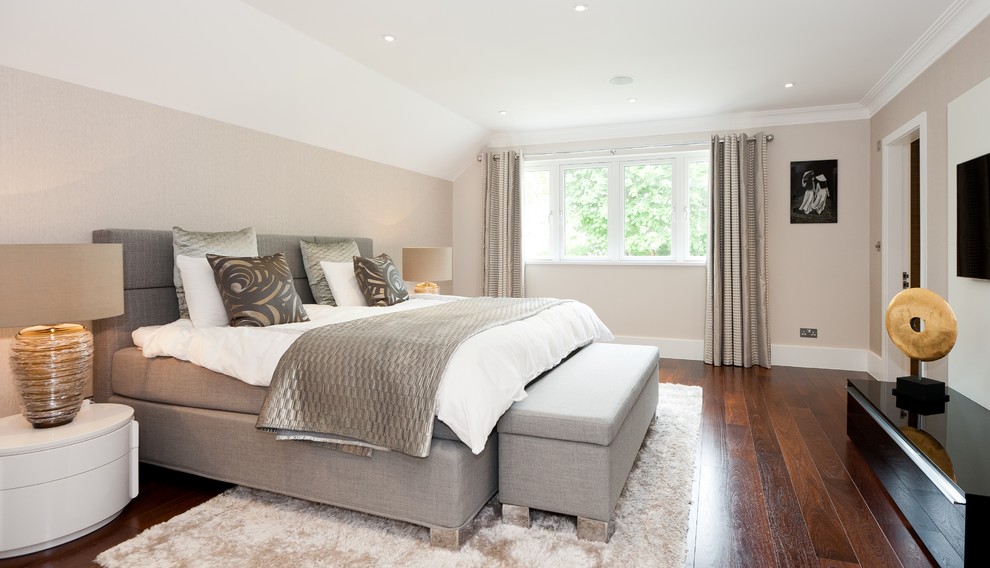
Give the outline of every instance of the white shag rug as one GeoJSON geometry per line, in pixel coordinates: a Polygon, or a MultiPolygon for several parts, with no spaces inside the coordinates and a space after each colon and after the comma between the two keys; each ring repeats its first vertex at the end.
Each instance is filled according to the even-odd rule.
{"type": "Polygon", "coordinates": [[[502,524],[496,497],[477,515],[477,533],[458,551],[431,548],[427,528],[243,487],[234,488],[99,555],[96,561],[105,568],[138,567],[321,567],[325,566],[424,567],[558,567],[569,568],[615,566],[683,567],[685,559],[697,440],[700,428],[702,388],[661,383],[657,420],[648,433],[615,512],[616,530],[609,544],[581,541],[575,537],[575,517],[532,511],[533,527],[528,529],[502,524]]]}

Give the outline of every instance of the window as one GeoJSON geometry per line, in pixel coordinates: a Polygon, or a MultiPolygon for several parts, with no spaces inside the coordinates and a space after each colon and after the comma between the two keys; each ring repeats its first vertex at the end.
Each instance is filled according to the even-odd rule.
{"type": "Polygon", "coordinates": [[[525,258],[530,261],[603,261],[677,263],[702,263],[707,253],[709,192],[709,160],[707,151],[691,151],[632,156],[553,160],[526,160],[523,171],[523,244],[525,258]]]}
{"type": "Polygon", "coordinates": [[[537,258],[550,258],[551,250],[551,229],[549,204],[550,200],[550,179],[548,170],[524,171],[522,180],[523,190],[522,216],[523,234],[523,242],[528,252],[523,255],[537,258]]]}

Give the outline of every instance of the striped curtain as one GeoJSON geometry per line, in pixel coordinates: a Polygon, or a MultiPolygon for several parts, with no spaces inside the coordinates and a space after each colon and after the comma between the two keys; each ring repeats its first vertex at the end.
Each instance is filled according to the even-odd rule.
{"type": "Polygon", "coordinates": [[[712,137],[709,248],[706,273],[707,281],[704,359],[707,364],[749,367],[755,365],[770,368],[770,333],[768,319],[769,302],[767,256],[767,135],[760,133],[752,137],[743,134],[712,137]]]}
{"type": "Polygon", "coordinates": [[[484,227],[483,242],[482,295],[495,297],[524,297],[524,268],[521,249],[521,200],[520,157],[517,152],[508,151],[496,153],[485,153],[484,158],[484,227]]]}

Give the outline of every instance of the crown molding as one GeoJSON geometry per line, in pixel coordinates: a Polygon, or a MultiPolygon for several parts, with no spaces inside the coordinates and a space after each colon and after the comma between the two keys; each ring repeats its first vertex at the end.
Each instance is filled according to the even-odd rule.
{"type": "Polygon", "coordinates": [[[732,129],[746,129],[790,125],[868,119],[870,115],[865,107],[859,104],[836,105],[688,118],[682,118],[643,122],[539,131],[498,132],[494,134],[487,147],[512,147],[637,137],[717,131],[732,129]]]}
{"type": "Polygon", "coordinates": [[[983,0],[955,0],[929,28],[866,94],[860,103],[873,116],[984,19],[990,14],[990,3],[983,0]]]}

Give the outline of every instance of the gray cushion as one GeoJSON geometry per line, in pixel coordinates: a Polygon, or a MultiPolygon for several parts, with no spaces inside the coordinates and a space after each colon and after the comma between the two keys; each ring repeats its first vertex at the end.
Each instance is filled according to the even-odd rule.
{"type": "Polygon", "coordinates": [[[175,257],[182,255],[194,258],[203,258],[208,253],[235,256],[258,256],[258,244],[254,228],[250,227],[237,231],[223,232],[198,232],[188,231],[178,227],[173,227],[172,232],[173,256],[173,278],[179,309],[180,317],[189,318],[180,271],[174,263],[175,257]]]}
{"type": "Polygon", "coordinates": [[[513,404],[498,422],[498,432],[595,444],[605,446],[611,444],[647,381],[658,381],[659,354],[657,347],[613,344],[591,344],[574,354],[555,369],[526,387],[527,398],[513,404]]]}
{"type": "Polygon", "coordinates": [[[336,306],[332,292],[320,263],[321,261],[340,262],[350,262],[354,256],[361,256],[357,243],[353,241],[321,242],[315,242],[300,240],[299,245],[301,250],[305,272],[308,278],[314,299],[320,304],[336,306]]]}
{"type": "Polygon", "coordinates": [[[293,277],[281,252],[271,256],[236,257],[208,254],[207,259],[214,272],[216,282],[231,325],[235,327],[243,326],[258,327],[309,321],[301,300],[295,289],[293,277]]]}

